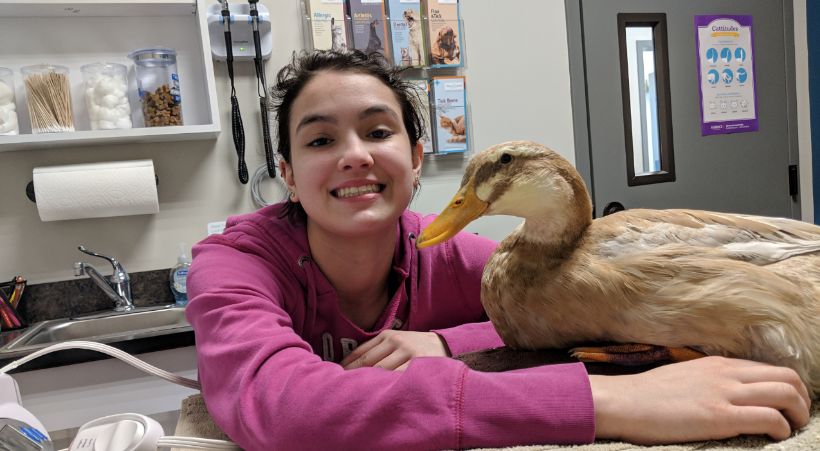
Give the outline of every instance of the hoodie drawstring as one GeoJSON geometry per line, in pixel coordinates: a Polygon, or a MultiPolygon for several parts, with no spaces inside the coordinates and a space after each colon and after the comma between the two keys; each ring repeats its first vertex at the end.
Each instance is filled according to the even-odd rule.
{"type": "Polygon", "coordinates": [[[302,335],[306,337],[312,337],[313,328],[316,321],[317,311],[318,297],[316,293],[316,284],[314,272],[314,269],[306,267],[306,264],[311,262],[310,256],[304,255],[297,260],[298,266],[305,271],[307,279],[306,313],[303,325],[303,331],[302,335]]]}

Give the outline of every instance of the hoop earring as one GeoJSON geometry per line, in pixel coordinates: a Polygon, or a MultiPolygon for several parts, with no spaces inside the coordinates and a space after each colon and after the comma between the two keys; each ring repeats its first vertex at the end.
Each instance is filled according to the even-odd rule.
{"type": "Polygon", "coordinates": [[[419,187],[420,183],[420,179],[419,175],[415,175],[413,186],[414,189],[416,189],[419,187]]]}

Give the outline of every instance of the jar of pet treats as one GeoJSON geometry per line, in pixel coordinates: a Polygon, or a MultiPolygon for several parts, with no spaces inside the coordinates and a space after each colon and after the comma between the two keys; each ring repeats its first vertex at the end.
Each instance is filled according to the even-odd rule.
{"type": "Polygon", "coordinates": [[[175,50],[166,48],[137,49],[128,55],[135,63],[137,83],[146,127],[183,125],[179,77],[177,71],[175,50]]]}
{"type": "Polygon", "coordinates": [[[0,67],[0,135],[15,135],[19,134],[19,127],[17,117],[15,99],[15,89],[13,79],[13,72],[7,68],[0,67]]]}
{"type": "Polygon", "coordinates": [[[127,93],[127,67],[121,64],[111,63],[94,63],[81,66],[84,84],[85,99],[90,121],[91,130],[128,129],[132,128],[131,111],[127,93]]]}
{"type": "Polygon", "coordinates": [[[33,133],[49,133],[74,132],[74,119],[72,109],[69,69],[63,66],[46,64],[21,67],[21,71],[25,88],[27,104],[33,133]]]}

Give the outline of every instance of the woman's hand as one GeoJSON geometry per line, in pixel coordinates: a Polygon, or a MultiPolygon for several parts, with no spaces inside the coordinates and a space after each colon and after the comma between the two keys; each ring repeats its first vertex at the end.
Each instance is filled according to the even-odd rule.
{"type": "Polygon", "coordinates": [[[807,389],[794,370],[750,361],[717,357],[707,357],[686,362],[664,366],[640,374],[623,376],[589,376],[595,408],[596,437],[622,440],[637,444],[658,444],[728,438],[742,434],[765,434],[776,440],[788,439],[792,431],[806,425],[809,420],[810,400],[807,389]]]}
{"type": "Polygon", "coordinates": [[[421,332],[390,330],[385,330],[372,339],[359,346],[343,359],[340,363],[345,369],[353,369],[363,367],[378,367],[391,370],[404,370],[412,358],[424,356],[449,356],[441,336],[433,332],[421,332]]]}

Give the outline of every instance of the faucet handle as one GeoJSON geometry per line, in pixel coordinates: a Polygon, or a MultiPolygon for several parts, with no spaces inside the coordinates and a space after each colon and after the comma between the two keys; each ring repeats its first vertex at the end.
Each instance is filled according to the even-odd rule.
{"type": "MultiPolygon", "coordinates": [[[[118,260],[113,257],[106,256],[87,249],[82,245],[78,245],[78,250],[88,255],[94,256],[108,260],[112,266],[115,272],[119,272],[125,274],[125,270],[118,261],[118,260]]],[[[75,264],[75,274],[77,269],[75,264]]]]}

